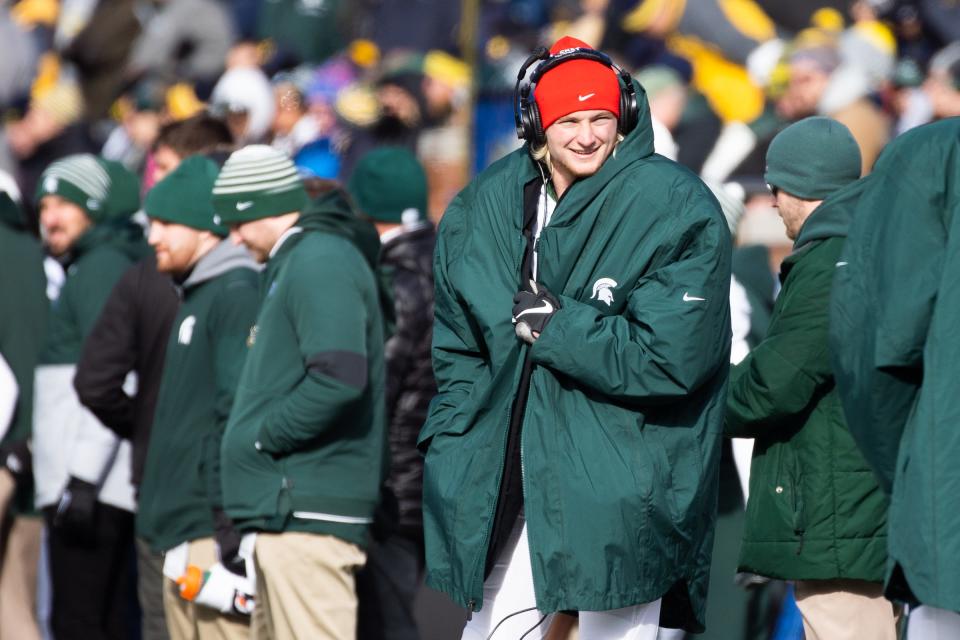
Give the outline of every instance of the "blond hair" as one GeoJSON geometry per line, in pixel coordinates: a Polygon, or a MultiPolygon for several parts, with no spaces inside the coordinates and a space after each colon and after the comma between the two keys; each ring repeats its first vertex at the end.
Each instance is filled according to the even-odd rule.
{"type": "MultiPolygon", "coordinates": [[[[537,146],[530,145],[530,154],[533,160],[540,163],[546,168],[547,172],[552,174],[553,169],[551,157],[546,142],[544,144],[537,146]]],[[[624,135],[618,132],[612,155],[615,156],[617,147],[624,139],[624,135]]]]}

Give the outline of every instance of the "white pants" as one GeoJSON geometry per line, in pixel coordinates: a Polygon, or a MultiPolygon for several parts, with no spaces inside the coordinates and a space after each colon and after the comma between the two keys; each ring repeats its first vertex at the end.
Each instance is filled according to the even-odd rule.
{"type": "Polygon", "coordinates": [[[908,640],[953,640],[960,637],[960,613],[928,606],[921,606],[916,608],[912,608],[909,615],[907,636],[908,640]]]}
{"type": "MultiPolygon", "coordinates": [[[[483,608],[474,614],[465,627],[461,640],[541,640],[546,637],[554,615],[538,611],[536,607],[526,525],[521,515],[512,531],[508,542],[483,586],[483,608]]],[[[583,640],[657,640],[661,601],[657,600],[651,603],[612,610],[595,612],[583,611],[579,612],[579,637],[583,640]]]]}

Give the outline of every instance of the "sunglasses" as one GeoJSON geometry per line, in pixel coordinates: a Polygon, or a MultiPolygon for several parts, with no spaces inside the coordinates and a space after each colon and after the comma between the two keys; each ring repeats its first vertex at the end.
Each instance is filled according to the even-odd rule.
{"type": "Polygon", "coordinates": [[[779,188],[775,186],[768,183],[767,182],[767,187],[770,192],[774,198],[776,198],[780,190],[779,188]]]}

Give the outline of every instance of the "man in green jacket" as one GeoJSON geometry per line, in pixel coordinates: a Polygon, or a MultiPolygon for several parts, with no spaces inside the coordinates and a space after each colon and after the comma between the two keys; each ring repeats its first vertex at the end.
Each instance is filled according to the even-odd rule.
{"type": "Polygon", "coordinates": [[[384,399],[383,321],[375,271],[379,242],[363,243],[360,224],[339,190],[330,191],[309,204],[293,163],[284,154],[264,145],[250,145],[232,154],[219,174],[212,195],[218,219],[266,265],[261,285],[262,305],[247,342],[249,349],[222,445],[221,474],[225,510],[242,531],[257,531],[255,546],[257,604],[251,624],[256,638],[312,638],[337,640],[356,637],[355,571],[365,562],[364,547],[387,463],[384,399]]]}
{"type": "Polygon", "coordinates": [[[795,247],[781,267],[781,287],[766,337],[732,370],[727,406],[727,436],[755,438],[745,529],[739,569],[765,576],[796,581],[796,595],[808,640],[836,640],[860,638],[896,640],[896,613],[892,604],[883,598],[881,581],[885,552],[886,500],[849,433],[834,383],[827,348],[828,304],[831,284],[850,221],[851,212],[865,184],[859,180],[861,163],[858,146],[846,127],[830,118],[812,117],[789,126],[773,140],[768,150],[765,178],[775,196],[777,208],[795,247]]]}
{"type": "Polygon", "coordinates": [[[418,443],[426,453],[423,496],[428,583],[473,613],[463,638],[543,636],[555,611],[579,610],[581,636],[592,638],[656,638],[659,625],[702,631],[717,498],[717,479],[730,342],[730,235],[714,196],[692,173],[653,152],[653,134],[644,89],[613,67],[607,57],[570,37],[528,59],[541,62],[520,94],[520,127],[529,144],[492,165],[455,198],[441,222],[435,262],[434,368],[439,390],[418,443]]]}
{"type": "Polygon", "coordinates": [[[957,417],[960,412],[956,383],[960,361],[960,300],[958,259],[960,255],[960,118],[951,118],[906,132],[887,147],[875,167],[870,186],[858,203],[849,237],[839,260],[831,304],[830,343],[838,389],[854,438],[891,499],[887,542],[886,595],[921,607],[911,610],[907,636],[912,639],[960,637],[960,511],[956,507],[960,446],[957,417]]]}
{"type": "Polygon", "coordinates": [[[27,229],[26,217],[20,205],[4,192],[0,192],[0,298],[8,305],[0,316],[0,355],[7,363],[17,385],[16,401],[9,423],[0,425],[4,434],[0,440],[0,517],[11,520],[9,532],[3,537],[0,556],[0,637],[17,637],[26,640],[37,640],[41,637],[36,618],[37,568],[39,559],[42,522],[34,510],[31,458],[28,442],[31,436],[34,395],[34,373],[44,341],[48,307],[41,244],[27,229]]]}
{"type": "Polygon", "coordinates": [[[171,274],[182,301],[168,343],[156,410],[140,491],[136,524],[137,534],[148,542],[154,551],[165,553],[163,596],[167,627],[173,640],[191,640],[204,637],[247,638],[250,606],[244,598],[253,595],[243,559],[238,558],[240,539],[222,509],[219,460],[220,445],[246,353],[246,341],[255,320],[259,303],[257,266],[246,250],[227,241],[228,229],[215,223],[210,197],[219,169],[215,162],[201,156],[187,158],[148,193],[144,208],[151,221],[149,241],[156,252],[158,271],[171,274]],[[183,580],[189,565],[211,573],[199,591],[183,580]]]}
{"type": "Polygon", "coordinates": [[[66,279],[51,307],[45,345],[36,372],[33,451],[37,506],[44,511],[49,531],[48,541],[53,596],[51,626],[58,639],[115,637],[125,632],[133,535],[134,490],[130,480],[130,444],[114,435],[80,404],[72,382],[84,339],[94,325],[111,290],[124,271],[147,251],[142,228],[129,220],[139,206],[139,180],[120,165],[85,153],[56,161],[43,172],[36,193],[46,248],[65,267],[66,279]]]}

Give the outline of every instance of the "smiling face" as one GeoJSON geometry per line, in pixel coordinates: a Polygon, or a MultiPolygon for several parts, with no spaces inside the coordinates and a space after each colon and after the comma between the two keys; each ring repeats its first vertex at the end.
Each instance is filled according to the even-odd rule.
{"type": "Polygon", "coordinates": [[[53,194],[44,195],[40,202],[40,224],[45,243],[52,255],[59,256],[67,252],[86,230],[92,226],[92,221],[81,207],[63,197],[53,194]]]}
{"type": "Polygon", "coordinates": [[[571,113],[556,120],[545,132],[547,149],[550,156],[554,186],[559,197],[576,180],[592,175],[597,172],[613,151],[617,143],[617,118],[612,112],[604,110],[586,110],[571,113]]]}

